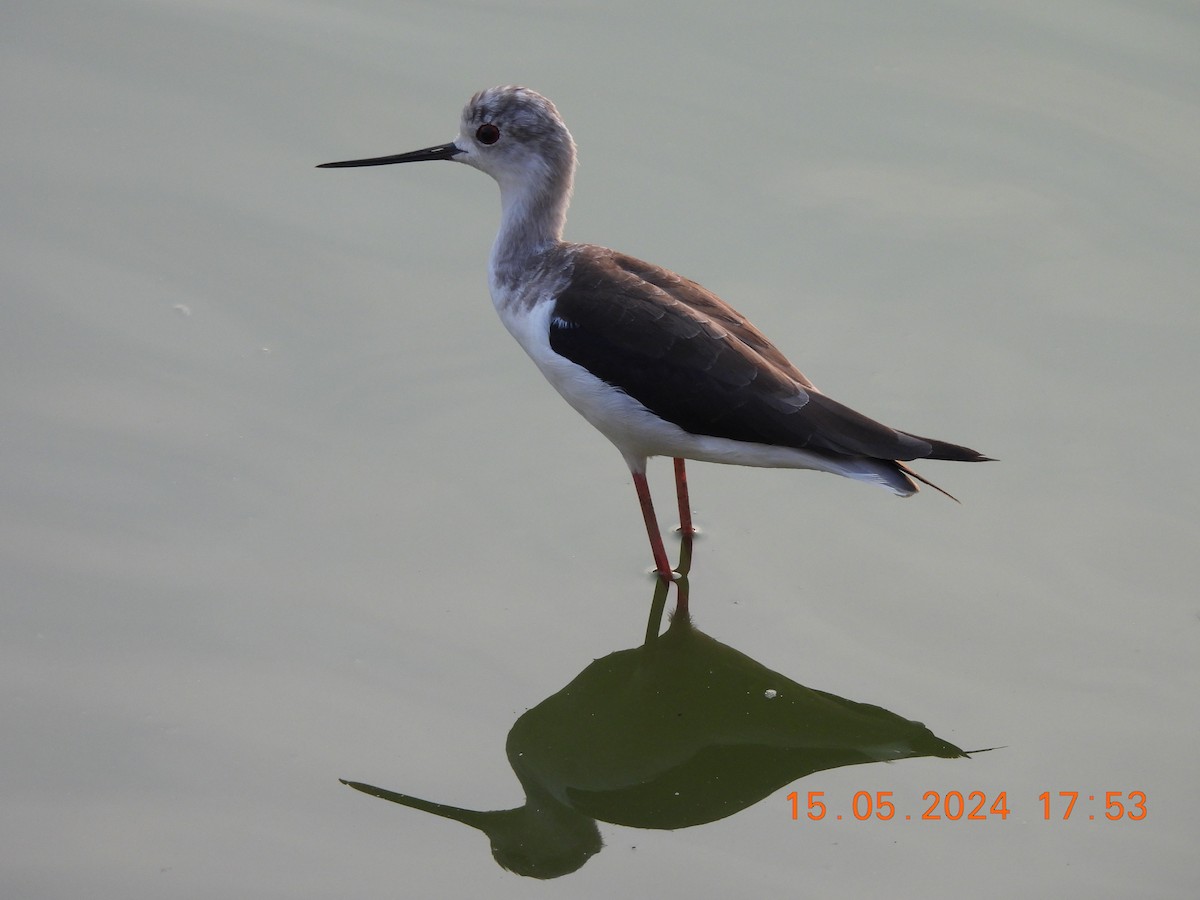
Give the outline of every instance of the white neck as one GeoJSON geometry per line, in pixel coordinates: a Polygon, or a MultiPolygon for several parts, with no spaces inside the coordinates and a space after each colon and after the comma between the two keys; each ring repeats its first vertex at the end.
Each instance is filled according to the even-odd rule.
{"type": "Polygon", "coordinates": [[[561,174],[550,173],[548,177],[500,178],[502,212],[500,226],[491,253],[489,272],[493,288],[511,286],[519,280],[533,257],[560,242],[571,192],[570,172],[561,174]]]}

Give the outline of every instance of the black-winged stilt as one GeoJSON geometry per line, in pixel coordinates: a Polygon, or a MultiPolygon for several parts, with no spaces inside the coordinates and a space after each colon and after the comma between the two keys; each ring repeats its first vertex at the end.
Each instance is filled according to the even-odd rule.
{"type": "Polygon", "coordinates": [[[561,396],[618,447],[632,473],[659,576],[670,580],[672,572],[657,523],[646,478],[648,457],[673,456],[682,531],[693,531],[684,459],[749,466],[814,469],[880,485],[900,496],[913,495],[921,482],[941,490],[904,464],[919,458],[982,462],[988,458],[969,448],[888,428],[825,396],[754,326],[716,295],[671,271],[603,247],[561,241],[576,163],[575,144],[553,103],[535,91],[505,85],[476,93],[464,108],[459,135],[449,143],[398,155],[323,164],[324,168],[370,166],[445,159],[470,165],[494,177],[501,189],[502,217],[488,267],[491,296],[501,320],[561,396]]]}

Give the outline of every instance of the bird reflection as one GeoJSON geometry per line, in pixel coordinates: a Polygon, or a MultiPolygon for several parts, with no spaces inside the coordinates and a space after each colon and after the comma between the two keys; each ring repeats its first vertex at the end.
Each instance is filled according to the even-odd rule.
{"type": "Polygon", "coordinates": [[[928,756],[954,758],[968,755],[921,725],[881,708],[805,687],[696,629],[686,611],[691,536],[686,537],[677,582],[680,602],[665,632],[658,633],[669,585],[658,578],[645,640],[641,646],[614,652],[587,665],[569,684],[522,715],[510,729],[506,749],[508,760],[526,795],[524,806],[506,810],[482,811],[463,809],[352,781],[342,782],[364,793],[469,825],[488,835],[494,857],[503,868],[543,880],[572,873],[603,848],[597,821],[639,828],[676,829],[713,822],[743,810],[786,785],[815,772],[850,765],[928,756]]]}

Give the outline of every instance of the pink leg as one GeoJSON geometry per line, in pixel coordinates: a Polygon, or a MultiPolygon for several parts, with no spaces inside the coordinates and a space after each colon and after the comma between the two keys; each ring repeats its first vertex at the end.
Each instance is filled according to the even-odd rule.
{"type": "Polygon", "coordinates": [[[632,474],[653,554],[657,573],[665,580],[669,582],[673,580],[673,572],[668,560],[655,514],[647,480],[645,474],[633,472],[632,474]]]}
{"type": "Polygon", "coordinates": [[[677,497],[680,519],[680,532],[685,535],[691,535],[695,533],[695,529],[693,525],[685,466],[685,460],[681,458],[674,458],[674,464],[677,493],[677,497]]]}

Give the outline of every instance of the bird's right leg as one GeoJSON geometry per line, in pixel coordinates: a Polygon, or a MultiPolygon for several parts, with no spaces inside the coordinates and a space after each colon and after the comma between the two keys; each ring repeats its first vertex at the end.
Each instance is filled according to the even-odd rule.
{"type": "Polygon", "coordinates": [[[650,493],[646,476],[644,472],[633,472],[632,475],[646,527],[653,554],[657,574],[664,580],[669,582],[673,580],[674,574],[667,557],[650,493]]]}

